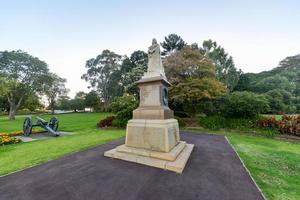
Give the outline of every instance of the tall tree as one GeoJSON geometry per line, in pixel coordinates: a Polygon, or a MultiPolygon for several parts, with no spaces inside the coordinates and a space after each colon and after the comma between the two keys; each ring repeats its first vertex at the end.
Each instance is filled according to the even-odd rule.
{"type": "Polygon", "coordinates": [[[68,93],[68,89],[65,86],[65,84],[67,80],[58,76],[58,75],[53,73],[49,73],[46,78],[47,81],[45,83],[43,87],[43,92],[46,96],[49,104],[49,108],[51,109],[51,113],[54,114],[55,114],[55,107],[57,102],[56,101],[59,95],[65,95],[68,93]]]}
{"type": "Polygon", "coordinates": [[[216,73],[217,79],[224,83],[231,92],[237,84],[239,79],[240,74],[242,73],[241,70],[237,70],[236,68],[232,57],[228,55],[228,54],[223,47],[219,46],[215,41],[209,40],[205,40],[203,43],[201,49],[200,47],[200,52],[206,56],[207,56],[213,60],[215,64],[216,68],[216,73]]]}
{"type": "Polygon", "coordinates": [[[91,91],[85,95],[85,99],[84,102],[85,106],[91,108],[91,110],[89,111],[93,112],[91,111],[96,109],[95,108],[99,105],[100,101],[100,99],[96,91],[93,90],[91,91]]]}
{"type": "Polygon", "coordinates": [[[122,58],[121,56],[113,52],[105,49],[102,53],[95,58],[89,59],[86,63],[87,72],[82,75],[82,80],[83,79],[90,83],[91,87],[93,87],[99,93],[102,100],[104,104],[104,109],[108,109],[109,105],[114,97],[122,95],[122,87],[119,83],[119,77],[122,75],[119,73],[121,64],[122,58]]]}
{"type": "Polygon", "coordinates": [[[30,93],[34,93],[41,90],[41,86],[45,80],[43,76],[49,72],[48,67],[46,63],[42,61],[37,58],[32,56],[25,52],[19,50],[17,51],[4,51],[0,52],[0,75],[2,78],[1,91],[7,98],[10,105],[9,114],[9,119],[14,120],[17,109],[19,108],[26,95],[30,93]]]}
{"type": "Polygon", "coordinates": [[[85,106],[85,101],[86,93],[85,93],[81,91],[79,92],[77,92],[73,100],[72,98],[69,103],[70,103],[70,106],[73,111],[74,109],[74,112],[77,112],[79,110],[84,110],[85,106]]]}
{"type": "Polygon", "coordinates": [[[174,34],[169,34],[171,35],[166,36],[164,41],[161,44],[164,50],[163,51],[163,55],[168,55],[173,53],[177,51],[182,49],[186,44],[182,38],[178,35],[174,34]]]}
{"type": "Polygon", "coordinates": [[[184,105],[189,109],[185,110],[191,114],[196,114],[195,105],[200,102],[214,99],[225,94],[226,94],[226,88],[221,82],[216,79],[215,74],[215,68],[211,60],[203,55],[197,50],[190,47],[185,47],[185,48],[169,56],[164,60],[164,64],[167,76],[172,85],[170,88],[170,98],[174,106],[175,104],[184,105]]]}
{"type": "Polygon", "coordinates": [[[138,50],[138,51],[133,52],[130,57],[131,58],[125,58],[122,63],[121,69],[122,77],[122,84],[124,88],[124,91],[131,94],[137,95],[138,91],[136,81],[138,81],[143,75],[147,70],[148,56],[146,52],[142,51],[138,50]]]}

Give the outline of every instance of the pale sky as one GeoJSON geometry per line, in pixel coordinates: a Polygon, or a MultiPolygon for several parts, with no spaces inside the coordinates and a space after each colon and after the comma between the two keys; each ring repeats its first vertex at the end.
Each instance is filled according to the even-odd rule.
{"type": "Polygon", "coordinates": [[[197,0],[120,0],[101,1],[87,0],[0,0],[0,51],[7,50],[16,50],[20,49],[47,62],[51,71],[68,80],[67,87],[72,90],[69,95],[73,97],[76,91],[87,91],[88,84],[79,78],[85,71],[85,61],[100,54],[105,48],[122,55],[129,55],[136,50],[146,50],[154,36],[161,43],[165,36],[171,33],[175,33],[181,36],[188,43],[196,42],[202,44],[203,40],[212,39],[218,42],[234,59],[237,68],[241,68],[245,72],[258,72],[271,69],[277,66],[279,61],[288,56],[300,54],[300,1],[284,0],[275,0],[227,1],[209,0],[205,1],[197,0]]]}

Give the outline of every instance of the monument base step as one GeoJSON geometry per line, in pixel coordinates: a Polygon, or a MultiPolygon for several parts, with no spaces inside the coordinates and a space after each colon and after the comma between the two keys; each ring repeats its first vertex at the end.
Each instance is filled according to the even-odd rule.
{"type": "Polygon", "coordinates": [[[175,160],[172,161],[164,159],[160,159],[155,157],[146,156],[134,154],[133,152],[129,153],[130,152],[119,151],[118,148],[122,150],[122,145],[110,150],[105,152],[104,156],[116,159],[124,160],[127,161],[142,164],[149,166],[163,169],[173,171],[177,173],[182,173],[194,147],[194,145],[192,144],[186,144],[185,142],[181,142],[180,145],[184,144],[184,147],[177,156],[175,160]]]}
{"type": "Polygon", "coordinates": [[[186,146],[186,142],[185,141],[181,141],[169,152],[162,152],[149,150],[142,148],[136,148],[127,146],[124,144],[117,147],[116,146],[117,151],[123,153],[128,153],[143,156],[161,159],[163,160],[174,161],[181,152],[185,147],[186,146]]]}

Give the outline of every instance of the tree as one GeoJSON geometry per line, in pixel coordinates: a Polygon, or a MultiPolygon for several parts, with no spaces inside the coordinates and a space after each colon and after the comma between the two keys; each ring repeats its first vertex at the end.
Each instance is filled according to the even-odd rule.
{"type": "Polygon", "coordinates": [[[120,77],[121,76],[120,69],[122,58],[121,56],[112,52],[108,50],[104,50],[102,53],[95,58],[89,59],[86,63],[87,72],[82,75],[82,79],[90,83],[91,87],[93,87],[99,94],[104,104],[104,108],[107,110],[112,99],[116,96],[120,96],[123,92],[122,87],[119,83],[120,77]]]}
{"type": "Polygon", "coordinates": [[[51,109],[51,114],[54,114],[55,112],[56,101],[58,96],[61,95],[65,95],[68,93],[68,89],[66,89],[65,84],[67,80],[58,76],[58,75],[53,73],[49,73],[46,78],[47,82],[46,81],[43,87],[43,92],[46,96],[49,104],[49,108],[51,109]]]}
{"type": "Polygon", "coordinates": [[[84,102],[85,106],[91,108],[91,112],[98,106],[100,102],[99,103],[100,99],[96,91],[93,90],[91,91],[87,94],[86,94],[84,102]]]}
{"type": "Polygon", "coordinates": [[[296,111],[296,106],[293,106],[293,97],[291,93],[285,90],[281,89],[275,89],[268,91],[266,94],[266,96],[270,103],[270,112],[273,113],[292,113],[296,111]]]}
{"type": "Polygon", "coordinates": [[[10,106],[9,113],[9,119],[14,120],[17,109],[19,108],[26,94],[31,93],[37,92],[41,90],[41,86],[45,80],[44,78],[48,71],[48,67],[46,63],[42,61],[37,58],[32,56],[25,52],[20,50],[16,51],[4,51],[0,52],[0,66],[1,86],[1,91],[3,95],[7,97],[10,106]]]}
{"type": "Polygon", "coordinates": [[[182,49],[186,44],[182,38],[178,35],[174,34],[171,34],[165,37],[165,41],[162,42],[161,45],[163,47],[164,51],[163,50],[163,55],[168,55],[173,53],[182,49]]]}
{"type": "Polygon", "coordinates": [[[254,85],[253,90],[254,91],[260,93],[264,93],[270,91],[270,90],[279,89],[285,90],[290,92],[293,93],[296,88],[296,87],[295,83],[290,81],[285,77],[278,74],[274,76],[267,77],[259,81],[254,85]]]}
{"type": "Polygon", "coordinates": [[[56,108],[62,110],[69,110],[71,109],[71,105],[70,100],[72,99],[68,96],[66,95],[62,95],[60,96],[59,96],[57,100],[57,104],[56,108]]]}
{"type": "Polygon", "coordinates": [[[211,60],[204,56],[198,51],[191,48],[187,46],[183,49],[167,57],[163,60],[163,62],[165,69],[166,75],[169,81],[174,85],[175,85],[190,78],[215,78],[215,68],[211,60]]]}
{"type": "Polygon", "coordinates": [[[9,111],[9,102],[8,102],[6,97],[2,96],[0,96],[0,111],[9,111]]]}
{"type": "Polygon", "coordinates": [[[79,92],[77,92],[73,100],[72,98],[69,103],[72,110],[74,110],[74,112],[77,112],[79,110],[84,110],[85,106],[85,103],[86,93],[85,93],[81,91],[79,92]]]}
{"type": "Polygon", "coordinates": [[[177,107],[181,107],[187,112],[191,114],[196,114],[196,109],[195,104],[196,104],[202,101],[211,100],[226,94],[226,89],[224,85],[216,79],[215,74],[215,68],[211,60],[204,56],[197,50],[187,46],[180,51],[176,52],[169,56],[165,58],[164,63],[165,68],[168,79],[171,83],[170,92],[171,107],[176,108],[177,107]]]}
{"type": "Polygon", "coordinates": [[[20,107],[21,109],[23,108],[27,109],[32,112],[37,111],[35,110],[44,108],[44,105],[41,103],[40,98],[38,95],[34,94],[28,94],[30,95],[25,95],[27,96],[24,100],[20,107]]]}
{"type": "Polygon", "coordinates": [[[249,73],[245,74],[241,74],[239,78],[238,82],[234,89],[236,91],[243,91],[250,90],[252,86],[251,81],[251,77],[250,79],[249,73]]]}
{"type": "Polygon", "coordinates": [[[253,118],[259,115],[259,114],[267,112],[269,109],[269,103],[267,99],[264,95],[260,95],[250,92],[242,91],[244,92],[235,92],[231,93],[224,98],[224,102],[225,106],[223,112],[222,110],[222,114],[228,117],[236,117],[249,118],[253,118]]]}
{"type": "Polygon", "coordinates": [[[237,84],[241,73],[241,70],[237,70],[234,63],[233,58],[226,53],[223,47],[219,46],[215,41],[209,40],[205,40],[203,43],[201,49],[200,47],[200,52],[204,55],[210,58],[214,61],[216,68],[216,73],[217,79],[224,83],[231,92],[237,84]]]}
{"type": "Polygon", "coordinates": [[[130,58],[126,57],[123,61],[121,66],[122,80],[121,82],[125,92],[128,93],[138,96],[138,90],[137,86],[136,81],[140,80],[143,75],[147,70],[148,56],[146,52],[138,50],[140,51],[136,51],[131,54],[130,58]]]}

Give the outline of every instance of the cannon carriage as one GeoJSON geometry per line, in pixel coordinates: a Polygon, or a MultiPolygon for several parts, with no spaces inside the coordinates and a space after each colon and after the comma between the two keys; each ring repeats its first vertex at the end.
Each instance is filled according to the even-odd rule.
{"type": "Polygon", "coordinates": [[[35,123],[34,125],[31,117],[26,117],[23,124],[23,133],[25,136],[29,136],[32,132],[32,128],[35,127],[41,127],[45,129],[47,131],[52,135],[55,136],[59,136],[59,133],[57,132],[59,124],[59,120],[55,117],[52,117],[48,122],[45,120],[39,117],[37,117],[36,125],[35,123]]]}

